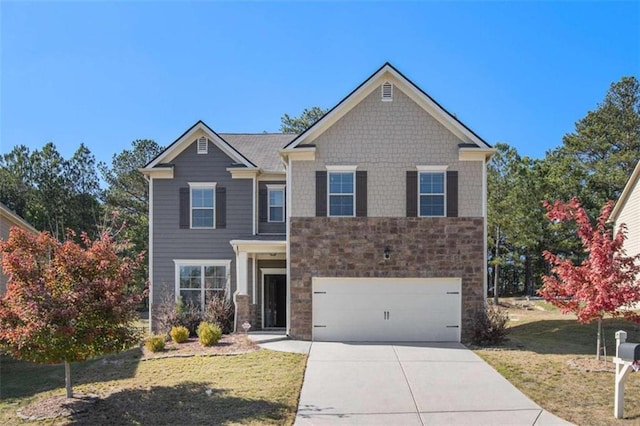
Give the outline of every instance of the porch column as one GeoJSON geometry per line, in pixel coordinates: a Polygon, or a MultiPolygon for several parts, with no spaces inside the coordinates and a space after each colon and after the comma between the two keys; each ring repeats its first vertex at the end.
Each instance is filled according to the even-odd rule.
{"type": "Polygon", "coordinates": [[[235,331],[239,332],[243,331],[242,324],[250,321],[250,311],[248,289],[248,269],[247,265],[248,259],[248,255],[246,251],[242,251],[238,246],[236,249],[236,281],[237,289],[234,294],[235,312],[235,331]]]}

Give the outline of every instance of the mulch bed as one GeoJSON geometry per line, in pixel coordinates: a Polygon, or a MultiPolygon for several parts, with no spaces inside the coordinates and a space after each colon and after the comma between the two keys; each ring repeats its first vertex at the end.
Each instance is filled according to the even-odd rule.
{"type": "MultiPolygon", "coordinates": [[[[142,361],[175,357],[210,356],[218,356],[237,355],[256,351],[261,348],[245,335],[246,334],[236,334],[224,335],[218,343],[209,347],[203,347],[196,338],[191,338],[185,343],[177,344],[171,340],[167,342],[164,351],[153,353],[142,346],[143,354],[142,361]]],[[[89,411],[100,398],[98,395],[89,394],[85,395],[78,393],[69,399],[62,395],[49,397],[36,401],[17,411],[18,416],[23,419],[33,421],[68,417],[89,411]]],[[[106,357],[102,362],[109,363],[117,363],[120,361],[109,361],[106,357]]]]}

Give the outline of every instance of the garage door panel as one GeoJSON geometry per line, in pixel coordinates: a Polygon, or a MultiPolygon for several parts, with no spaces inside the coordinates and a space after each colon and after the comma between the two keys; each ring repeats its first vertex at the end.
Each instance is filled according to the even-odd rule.
{"type": "Polygon", "coordinates": [[[461,281],[457,279],[334,279],[314,279],[313,310],[314,340],[373,341],[459,341],[461,281]]]}

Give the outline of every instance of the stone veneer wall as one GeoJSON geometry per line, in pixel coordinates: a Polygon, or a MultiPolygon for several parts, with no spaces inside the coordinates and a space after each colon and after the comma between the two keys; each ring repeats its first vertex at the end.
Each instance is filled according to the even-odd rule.
{"type": "Polygon", "coordinates": [[[311,218],[291,217],[290,233],[291,337],[310,340],[312,336],[312,277],[390,277],[409,278],[458,277],[462,279],[462,341],[470,340],[473,313],[484,305],[484,223],[482,218],[311,218]],[[382,254],[386,246],[391,249],[390,260],[384,260],[382,254]]]}

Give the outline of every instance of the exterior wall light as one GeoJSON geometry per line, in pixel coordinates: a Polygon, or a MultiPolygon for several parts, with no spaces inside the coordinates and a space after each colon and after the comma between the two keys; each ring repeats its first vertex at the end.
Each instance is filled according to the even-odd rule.
{"type": "Polygon", "coordinates": [[[390,258],[391,249],[387,246],[388,247],[385,247],[383,254],[385,260],[389,260],[390,258]]]}

